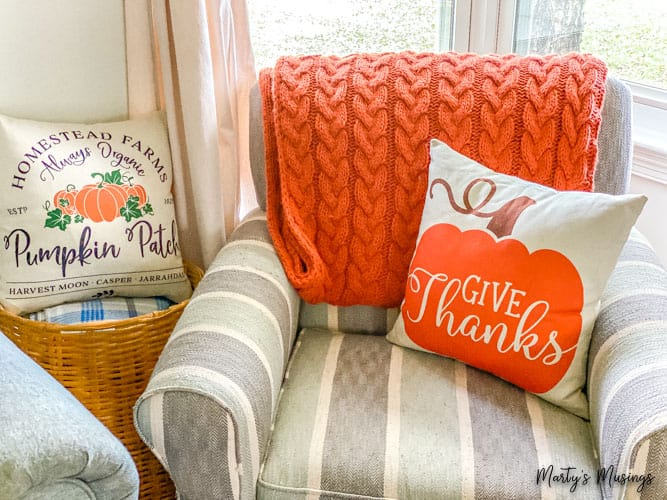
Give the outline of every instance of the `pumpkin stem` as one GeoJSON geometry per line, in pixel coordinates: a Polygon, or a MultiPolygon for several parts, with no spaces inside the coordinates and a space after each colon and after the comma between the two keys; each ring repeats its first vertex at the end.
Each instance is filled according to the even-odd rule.
{"type": "Polygon", "coordinates": [[[76,186],[72,184],[68,184],[66,187],[66,192],[70,192],[76,189],[76,186]]]}
{"type": "Polygon", "coordinates": [[[100,173],[91,173],[91,176],[94,180],[95,178],[96,177],[100,177],[100,179],[99,183],[97,187],[101,189],[104,183],[104,175],[100,173]]]}

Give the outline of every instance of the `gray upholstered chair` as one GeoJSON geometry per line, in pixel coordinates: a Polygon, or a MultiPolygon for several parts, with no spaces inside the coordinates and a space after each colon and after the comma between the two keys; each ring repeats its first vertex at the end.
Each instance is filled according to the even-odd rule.
{"type": "MultiPolygon", "coordinates": [[[[664,498],[667,494],[667,303],[667,274],[645,239],[634,229],[605,291],[590,348],[588,389],[590,423],[485,373],[435,356],[392,346],[383,337],[398,311],[358,306],[340,308],[303,303],[287,281],[266,226],[262,125],[258,91],[251,96],[251,153],[260,207],[243,221],[207,272],[166,347],[147,388],[135,407],[135,421],[141,435],[169,470],[182,499],[263,498],[287,499],[302,498],[576,498],[625,497],[664,498]],[[551,477],[552,481],[536,481],[539,468],[551,477]],[[539,418],[530,411],[536,404],[541,410],[539,418]],[[622,474],[636,474],[628,483],[622,474]]],[[[627,191],[631,160],[631,97],[625,85],[609,77],[603,112],[595,190],[615,194],[627,191]]]]}

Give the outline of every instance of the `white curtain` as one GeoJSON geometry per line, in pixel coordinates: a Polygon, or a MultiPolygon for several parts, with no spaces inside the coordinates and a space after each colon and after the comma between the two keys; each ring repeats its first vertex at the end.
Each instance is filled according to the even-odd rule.
{"type": "Polygon", "coordinates": [[[174,168],[174,195],[183,257],[203,267],[208,266],[242,216],[255,204],[249,170],[248,135],[248,93],[256,79],[250,41],[245,0],[125,0],[129,107],[131,117],[158,108],[166,110],[174,168]]]}

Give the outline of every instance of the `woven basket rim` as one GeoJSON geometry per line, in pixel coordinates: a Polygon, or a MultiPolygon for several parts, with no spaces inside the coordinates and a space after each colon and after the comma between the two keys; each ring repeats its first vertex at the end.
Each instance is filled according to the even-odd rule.
{"type": "MultiPolygon", "coordinates": [[[[17,325],[33,330],[83,333],[88,332],[97,332],[106,330],[119,329],[141,323],[154,321],[157,319],[170,315],[186,306],[190,299],[187,299],[178,303],[174,304],[163,310],[154,311],[133,317],[119,320],[114,319],[90,321],[71,324],[35,320],[10,312],[0,305],[0,322],[2,317],[9,319],[17,325]]],[[[191,283],[193,291],[196,287],[203,276],[203,270],[193,263],[183,259],[184,269],[191,283]]]]}

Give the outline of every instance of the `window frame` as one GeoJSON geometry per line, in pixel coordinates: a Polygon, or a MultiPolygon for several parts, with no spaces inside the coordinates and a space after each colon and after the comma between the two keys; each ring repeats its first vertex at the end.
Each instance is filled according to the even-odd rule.
{"type": "MultiPolygon", "coordinates": [[[[631,89],[633,98],[633,174],[667,185],[667,118],[667,90],[652,87],[635,82],[623,80],[631,89]]],[[[453,31],[451,49],[459,52],[492,53],[510,53],[513,49],[513,35],[517,0],[457,0],[454,4],[454,27],[453,31]]]]}

